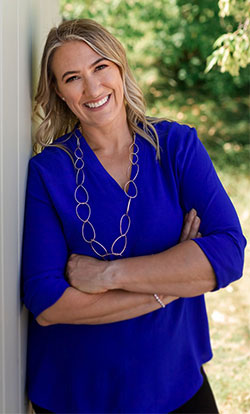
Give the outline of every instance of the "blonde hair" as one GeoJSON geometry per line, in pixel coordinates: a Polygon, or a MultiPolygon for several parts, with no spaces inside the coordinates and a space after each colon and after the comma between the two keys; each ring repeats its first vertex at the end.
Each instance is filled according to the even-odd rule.
{"type": "Polygon", "coordinates": [[[138,133],[153,145],[156,150],[157,158],[160,158],[159,139],[154,124],[160,121],[159,119],[146,117],[145,110],[146,112],[145,103],[142,92],[136,83],[128,64],[126,54],[124,49],[120,42],[103,27],[96,22],[90,19],[75,19],[77,20],[66,21],[51,29],[48,35],[44,49],[41,62],[41,70],[35,102],[34,114],[38,116],[41,121],[36,133],[34,147],[37,153],[39,148],[43,148],[49,145],[59,146],[60,148],[65,149],[61,144],[53,144],[56,139],[65,134],[73,130],[78,120],[62,99],[57,94],[55,88],[56,80],[51,68],[53,56],[56,50],[66,42],[73,41],[83,41],[87,44],[97,53],[101,56],[111,61],[117,65],[120,71],[123,83],[126,112],[128,125],[131,133],[138,133]]]}

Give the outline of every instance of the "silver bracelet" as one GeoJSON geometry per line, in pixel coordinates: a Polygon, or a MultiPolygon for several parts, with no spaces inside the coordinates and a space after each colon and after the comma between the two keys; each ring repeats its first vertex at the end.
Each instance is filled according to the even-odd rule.
{"type": "Polygon", "coordinates": [[[156,293],[153,295],[157,302],[164,308],[165,308],[165,305],[156,293]]]}

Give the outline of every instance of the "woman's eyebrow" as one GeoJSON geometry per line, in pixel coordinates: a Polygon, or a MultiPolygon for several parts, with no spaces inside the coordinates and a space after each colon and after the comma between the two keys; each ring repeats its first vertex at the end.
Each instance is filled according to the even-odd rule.
{"type": "Polygon", "coordinates": [[[62,81],[63,80],[65,76],[72,74],[75,74],[81,72],[79,71],[68,71],[64,73],[62,77],[62,81]]]}
{"type": "MultiPolygon", "coordinates": [[[[65,77],[66,76],[72,74],[76,74],[80,72],[81,71],[68,71],[64,73],[62,77],[62,81],[65,77]]],[[[99,58],[90,65],[90,69],[91,68],[100,62],[107,59],[103,58],[105,57],[100,57],[102,58],[99,58]]]]}
{"type": "Polygon", "coordinates": [[[90,65],[90,69],[91,68],[100,62],[104,60],[108,60],[103,57],[101,57],[99,58],[94,62],[90,65]]]}

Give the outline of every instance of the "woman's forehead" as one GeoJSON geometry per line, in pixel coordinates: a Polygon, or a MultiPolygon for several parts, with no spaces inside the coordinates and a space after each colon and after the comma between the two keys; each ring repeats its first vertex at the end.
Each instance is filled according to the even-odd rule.
{"type": "Polygon", "coordinates": [[[58,58],[56,59],[64,59],[65,57],[74,58],[75,56],[76,60],[79,56],[81,58],[83,57],[86,59],[93,57],[100,57],[100,54],[99,54],[91,47],[84,41],[76,40],[71,40],[73,41],[68,41],[63,43],[62,45],[57,48],[53,56],[58,58]]]}
{"type": "Polygon", "coordinates": [[[75,70],[79,66],[85,65],[87,66],[93,64],[97,60],[103,57],[92,49],[85,41],[68,41],[59,46],[54,53],[52,60],[52,69],[55,74],[59,71],[64,70],[70,66],[76,66],[71,70],[75,70]]]}

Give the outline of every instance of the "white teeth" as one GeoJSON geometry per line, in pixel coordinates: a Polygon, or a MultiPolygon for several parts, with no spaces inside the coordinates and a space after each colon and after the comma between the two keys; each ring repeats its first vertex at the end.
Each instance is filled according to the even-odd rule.
{"type": "Polygon", "coordinates": [[[96,108],[101,106],[105,103],[106,103],[109,97],[110,96],[106,96],[106,97],[99,101],[100,102],[92,103],[86,103],[85,105],[90,108],[96,108]]]}

